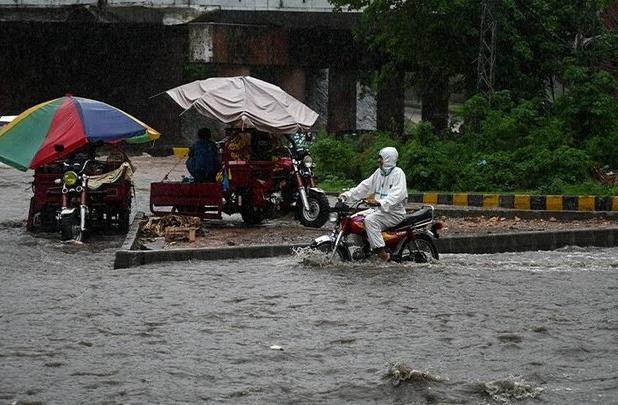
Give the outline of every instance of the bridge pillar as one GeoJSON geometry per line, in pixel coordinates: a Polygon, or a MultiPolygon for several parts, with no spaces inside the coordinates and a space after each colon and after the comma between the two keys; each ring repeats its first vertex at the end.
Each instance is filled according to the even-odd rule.
{"type": "Polygon", "coordinates": [[[289,94],[298,100],[304,103],[306,96],[306,78],[305,71],[300,68],[291,67],[287,68],[283,68],[281,72],[280,79],[280,87],[289,94]]]}
{"type": "Polygon", "coordinates": [[[330,67],[328,77],[328,113],[327,130],[330,132],[335,132],[356,129],[356,103],[357,99],[356,92],[356,78],[355,71],[352,70],[330,67]]]}
{"type": "Polygon", "coordinates": [[[380,86],[377,96],[377,129],[390,132],[399,135],[403,134],[404,124],[404,98],[405,94],[404,83],[404,72],[398,72],[380,86]]]}

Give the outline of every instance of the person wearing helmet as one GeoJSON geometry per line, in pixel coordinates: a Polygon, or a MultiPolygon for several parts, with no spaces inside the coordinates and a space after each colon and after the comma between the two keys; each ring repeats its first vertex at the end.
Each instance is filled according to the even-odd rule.
{"type": "Polygon", "coordinates": [[[384,261],[390,260],[390,254],[384,250],[385,244],[381,234],[383,230],[396,225],[403,221],[406,213],[405,208],[407,201],[407,186],[405,173],[401,168],[397,167],[398,153],[394,147],[386,147],[381,149],[378,156],[380,167],[369,177],[354,188],[339,195],[340,199],[344,201],[348,199],[357,200],[365,198],[369,204],[375,206],[365,218],[365,226],[370,246],[377,255],[384,261]]]}

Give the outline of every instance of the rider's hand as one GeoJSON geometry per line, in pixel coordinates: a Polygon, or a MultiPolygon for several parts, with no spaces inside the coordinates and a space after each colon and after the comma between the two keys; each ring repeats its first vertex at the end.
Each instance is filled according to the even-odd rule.
{"type": "Polygon", "coordinates": [[[380,202],[375,199],[375,195],[369,195],[366,200],[368,205],[373,206],[380,206],[380,202]]]}

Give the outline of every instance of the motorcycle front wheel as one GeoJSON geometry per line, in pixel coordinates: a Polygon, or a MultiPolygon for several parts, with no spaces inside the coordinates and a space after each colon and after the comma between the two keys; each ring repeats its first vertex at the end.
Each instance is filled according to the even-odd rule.
{"type": "Polygon", "coordinates": [[[333,261],[337,261],[344,262],[351,261],[350,255],[345,247],[340,245],[337,249],[334,255],[332,255],[333,251],[333,242],[328,242],[324,243],[321,243],[313,248],[333,258],[333,261]]]}
{"type": "Polygon", "coordinates": [[[78,214],[74,212],[74,214],[61,217],[60,222],[60,226],[61,238],[64,242],[68,240],[83,241],[85,238],[85,232],[81,230],[80,222],[80,218],[78,214]]]}
{"type": "Polygon", "coordinates": [[[434,242],[431,237],[423,234],[417,236],[416,240],[408,242],[402,255],[402,259],[405,261],[412,261],[418,263],[429,263],[435,260],[439,260],[439,254],[434,242]]]}
{"type": "Polygon", "coordinates": [[[307,227],[311,227],[318,228],[322,227],[329,217],[330,207],[327,196],[323,194],[308,195],[309,210],[306,210],[301,200],[297,203],[298,209],[298,216],[301,224],[307,227]]]}

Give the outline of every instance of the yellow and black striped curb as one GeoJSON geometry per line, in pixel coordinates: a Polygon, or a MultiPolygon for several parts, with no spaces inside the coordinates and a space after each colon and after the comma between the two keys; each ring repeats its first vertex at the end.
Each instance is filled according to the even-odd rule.
{"type": "Polygon", "coordinates": [[[489,194],[461,193],[411,193],[408,197],[408,203],[420,203],[436,205],[447,205],[492,208],[499,208],[525,210],[568,211],[618,211],[618,196],[585,196],[555,195],[489,194]]]}

